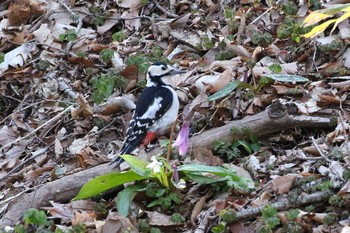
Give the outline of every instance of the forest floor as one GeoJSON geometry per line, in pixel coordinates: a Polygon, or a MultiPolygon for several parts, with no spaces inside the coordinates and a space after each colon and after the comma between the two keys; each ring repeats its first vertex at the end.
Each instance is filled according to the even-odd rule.
{"type": "Polygon", "coordinates": [[[350,190],[349,127],[350,119],[348,90],[350,86],[349,4],[322,3],[317,0],[268,2],[252,0],[217,1],[101,0],[80,1],[76,0],[17,0],[3,1],[0,5],[0,208],[0,232],[242,232],[350,232],[350,203],[348,199],[350,190]],[[140,148],[136,157],[125,157],[130,169],[124,163],[120,172],[107,163],[119,152],[132,111],[145,83],[145,72],[151,64],[160,60],[187,72],[170,78],[171,85],[176,89],[181,105],[181,114],[172,130],[144,149],[140,148]],[[185,121],[190,122],[189,149],[185,156],[180,156],[176,147],[170,151],[169,140],[174,141],[185,121]]]}

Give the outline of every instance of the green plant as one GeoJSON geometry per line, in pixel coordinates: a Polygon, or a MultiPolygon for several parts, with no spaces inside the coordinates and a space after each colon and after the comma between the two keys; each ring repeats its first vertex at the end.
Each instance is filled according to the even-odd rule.
{"type": "Polygon", "coordinates": [[[262,210],[262,218],[265,224],[271,229],[272,229],[281,223],[277,216],[277,212],[276,208],[275,208],[270,205],[266,205],[262,210]]]}
{"type": "Polygon", "coordinates": [[[92,23],[96,26],[102,26],[105,22],[105,17],[103,16],[94,16],[92,19],[92,23]]]}
{"type": "MultiPolygon", "coordinates": [[[[63,233],[63,231],[59,229],[58,228],[54,230],[54,223],[52,220],[48,220],[47,216],[44,211],[31,208],[25,212],[23,216],[23,220],[24,224],[17,224],[14,228],[14,232],[17,233],[35,232],[42,233],[63,233]]],[[[67,231],[65,232],[72,233],[82,233],[86,232],[86,226],[83,224],[75,224],[67,231]]]]}
{"type": "Polygon", "coordinates": [[[274,73],[276,74],[281,73],[282,69],[281,65],[277,63],[275,63],[273,64],[268,67],[269,69],[270,70],[274,73]]]}
{"type": "Polygon", "coordinates": [[[255,31],[254,31],[251,38],[252,42],[253,43],[262,47],[268,47],[272,42],[272,36],[271,34],[266,32],[264,33],[259,32],[255,31]]]}
{"type": "Polygon", "coordinates": [[[90,80],[94,88],[94,90],[92,94],[92,99],[97,103],[101,103],[103,100],[108,98],[113,92],[114,88],[119,88],[126,83],[123,77],[117,73],[113,72],[115,71],[110,71],[110,72],[96,76],[90,80]]]}
{"type": "Polygon", "coordinates": [[[107,49],[103,49],[100,53],[100,58],[105,62],[110,62],[114,54],[114,51],[110,49],[106,48],[107,49]]]}
{"type": "Polygon", "coordinates": [[[0,53],[0,63],[4,62],[5,56],[5,54],[1,52],[0,53]]]}
{"type": "Polygon", "coordinates": [[[290,38],[296,42],[299,43],[301,40],[302,35],[310,31],[311,29],[311,27],[304,27],[298,22],[296,18],[291,16],[287,16],[283,23],[277,28],[277,37],[281,39],[286,39],[290,38]]]}
{"type": "Polygon", "coordinates": [[[60,35],[59,36],[59,40],[62,42],[66,42],[64,41],[68,42],[73,41],[77,38],[77,34],[76,34],[75,30],[71,29],[72,30],[68,30],[64,33],[60,35]]]}
{"type": "Polygon", "coordinates": [[[282,7],[281,7],[284,12],[289,15],[293,15],[293,16],[297,14],[298,10],[298,8],[294,2],[290,1],[287,2],[282,4],[282,7]]]}
{"type": "Polygon", "coordinates": [[[163,50],[162,48],[158,46],[153,46],[149,54],[148,60],[152,63],[156,62],[160,61],[158,62],[163,62],[167,64],[169,63],[169,62],[168,58],[163,55],[163,50]]]}
{"type": "Polygon", "coordinates": [[[305,232],[303,228],[299,223],[295,222],[288,222],[282,229],[282,233],[301,233],[305,232]]]}
{"type": "Polygon", "coordinates": [[[122,42],[126,37],[126,35],[124,31],[120,31],[118,32],[117,32],[112,35],[112,39],[113,41],[122,42]]]}
{"type": "Polygon", "coordinates": [[[198,43],[196,47],[201,50],[209,50],[214,47],[214,44],[208,36],[203,36],[202,38],[201,36],[201,42],[199,44],[198,43]]]}
{"type": "Polygon", "coordinates": [[[213,184],[230,185],[236,189],[248,191],[248,184],[251,180],[238,176],[234,170],[230,167],[219,167],[196,164],[186,164],[178,167],[177,170],[179,177],[179,182],[177,183],[172,179],[173,171],[170,165],[166,162],[159,162],[153,157],[153,162],[148,163],[134,156],[128,155],[120,155],[129,165],[131,170],[123,172],[115,172],[99,176],[91,180],[83,186],[78,194],[73,200],[88,198],[97,195],[105,191],[123,184],[131,182],[135,182],[135,184],[127,187],[118,194],[116,200],[116,207],[119,213],[123,216],[127,216],[129,212],[130,203],[137,194],[145,191],[147,196],[152,197],[148,205],[148,208],[158,205],[175,208],[174,206],[180,204],[181,200],[176,190],[185,188],[185,180],[195,182],[202,184],[213,184]]]}
{"type": "Polygon", "coordinates": [[[244,128],[238,129],[240,128],[232,128],[230,132],[234,135],[240,135],[241,140],[238,140],[231,143],[223,142],[225,141],[214,141],[213,145],[213,149],[217,154],[218,156],[222,158],[226,161],[231,161],[238,158],[242,157],[242,152],[246,152],[249,154],[256,152],[260,149],[260,145],[256,136],[249,131],[248,129],[244,128]],[[244,149],[243,151],[240,149],[244,149]]]}
{"type": "Polygon", "coordinates": [[[242,156],[240,150],[236,147],[232,147],[232,145],[233,144],[222,141],[214,141],[212,145],[214,152],[215,150],[216,155],[222,158],[226,161],[231,161],[242,156]]]}
{"type": "Polygon", "coordinates": [[[329,201],[329,203],[331,206],[340,208],[344,205],[345,201],[342,196],[336,195],[334,195],[330,197],[328,203],[329,201]]]}
{"type": "Polygon", "coordinates": [[[179,213],[175,213],[171,215],[170,220],[171,221],[175,223],[179,223],[180,224],[185,222],[185,218],[180,214],[179,213]]]}
{"type": "Polygon", "coordinates": [[[138,71],[142,73],[146,72],[148,68],[150,65],[150,63],[144,54],[140,54],[138,55],[131,55],[126,59],[126,63],[128,66],[133,64],[137,66],[138,67],[138,71]]]}
{"type": "Polygon", "coordinates": [[[300,212],[298,209],[292,209],[288,211],[287,215],[287,219],[289,220],[293,220],[297,218],[300,212]]]}
{"type": "Polygon", "coordinates": [[[239,23],[238,25],[236,18],[235,20],[235,11],[233,9],[225,7],[224,10],[224,17],[226,21],[227,24],[228,34],[234,34],[234,33],[238,28],[239,23]]]}
{"type": "Polygon", "coordinates": [[[220,222],[219,224],[213,227],[212,226],[211,232],[216,233],[224,233],[226,228],[226,223],[224,222],[220,222]]]}
{"type": "Polygon", "coordinates": [[[88,57],[86,56],[88,55],[87,52],[79,52],[75,55],[77,55],[77,57],[82,58],[88,57]]]}

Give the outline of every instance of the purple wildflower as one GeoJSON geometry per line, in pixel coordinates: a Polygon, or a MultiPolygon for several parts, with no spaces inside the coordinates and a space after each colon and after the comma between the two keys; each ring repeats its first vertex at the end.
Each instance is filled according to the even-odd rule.
{"type": "Polygon", "coordinates": [[[171,145],[174,146],[178,146],[179,148],[179,154],[181,155],[185,155],[188,149],[189,145],[189,133],[190,125],[189,121],[184,121],[182,125],[182,127],[177,137],[175,142],[171,145]]]}

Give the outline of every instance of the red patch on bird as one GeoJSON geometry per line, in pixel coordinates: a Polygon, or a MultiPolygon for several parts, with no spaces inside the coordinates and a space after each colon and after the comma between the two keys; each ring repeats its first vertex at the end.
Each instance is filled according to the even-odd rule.
{"type": "Polygon", "coordinates": [[[144,140],[143,141],[142,145],[146,146],[147,145],[151,142],[156,138],[156,136],[155,132],[147,132],[147,134],[144,140]]]}

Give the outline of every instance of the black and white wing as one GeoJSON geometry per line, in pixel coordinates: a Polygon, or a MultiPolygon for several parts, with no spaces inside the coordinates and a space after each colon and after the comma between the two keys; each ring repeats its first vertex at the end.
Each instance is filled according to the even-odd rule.
{"type": "MultiPolygon", "coordinates": [[[[127,131],[125,140],[122,148],[119,153],[119,155],[124,154],[129,154],[133,152],[137,147],[141,145],[147,134],[149,130],[168,110],[171,106],[173,102],[173,94],[169,89],[165,87],[160,87],[152,86],[144,89],[140,97],[138,102],[132,119],[129,124],[127,131]]],[[[121,157],[117,157],[113,159],[112,163],[116,162],[118,166],[122,161],[121,157]]]]}

